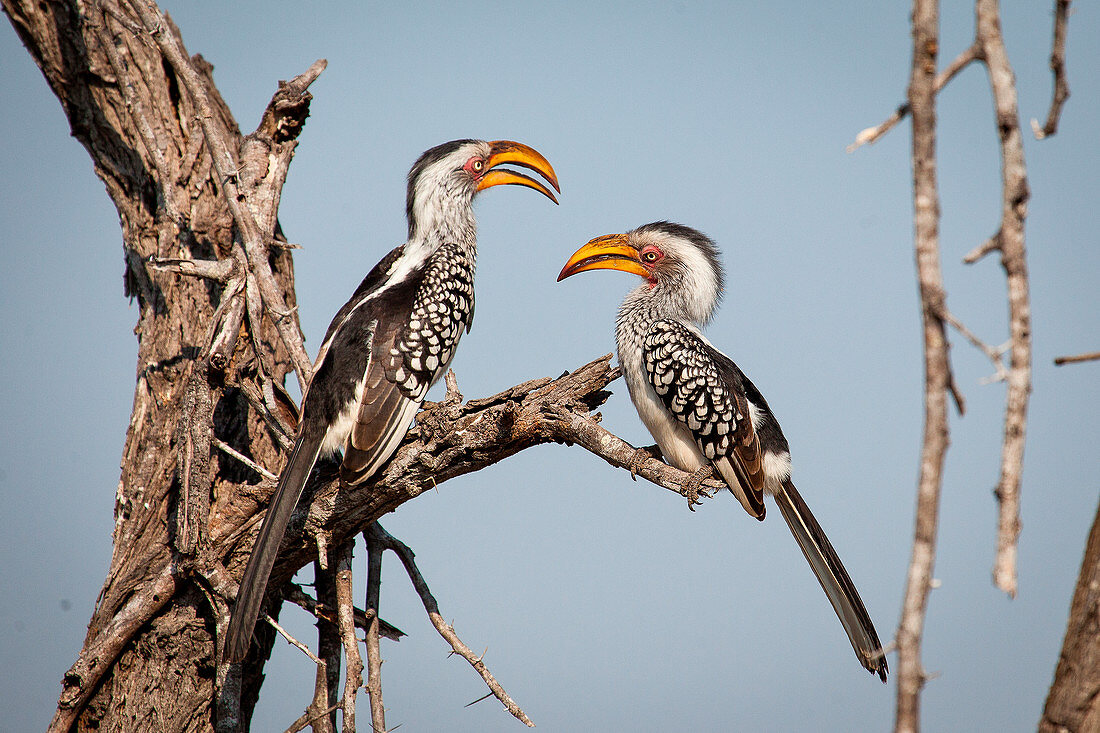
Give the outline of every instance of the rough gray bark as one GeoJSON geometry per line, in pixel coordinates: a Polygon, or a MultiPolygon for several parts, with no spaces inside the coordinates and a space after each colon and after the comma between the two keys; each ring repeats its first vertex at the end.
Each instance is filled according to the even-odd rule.
{"type": "Polygon", "coordinates": [[[1077,584],[1072,600],[1066,632],[1053,683],[1047,699],[1038,729],[1041,733],[1074,733],[1100,730],[1100,508],[1099,506],[1088,539],[1077,584]]]}

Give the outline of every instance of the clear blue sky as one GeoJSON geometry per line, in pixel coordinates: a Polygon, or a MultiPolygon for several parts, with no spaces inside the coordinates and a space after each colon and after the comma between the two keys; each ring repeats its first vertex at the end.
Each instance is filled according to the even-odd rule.
{"type": "MultiPolygon", "coordinates": [[[[328,59],[283,197],[281,221],[289,238],[305,247],[295,255],[302,324],[313,353],[331,317],[377,258],[404,239],[404,175],[421,150],[454,137],[511,138],[536,146],[555,164],[563,187],[560,208],[525,189],[497,188],[481,198],[477,318],[453,365],[464,394],[481,397],[532,377],[559,374],[613,349],[613,311],[632,282],[624,274],[598,273],[554,283],[564,259],[587,239],[665,217],[702,229],[721,244],[731,287],[709,334],[763,389],[793,444],[795,479],[846,563],[884,639],[895,631],[910,548],[921,421],[920,332],[913,267],[908,126],[850,156],[844,149],[858,131],[885,118],[904,97],[910,52],[907,4],[852,0],[844,3],[516,3],[346,4],[166,2],[191,52],[204,54],[243,130],[252,130],[275,87],[320,57],[328,59]]],[[[578,448],[551,446],[528,451],[484,472],[446,483],[383,520],[387,528],[412,546],[446,616],[542,730],[887,730],[892,724],[894,695],[859,667],[836,619],[777,514],[758,526],[725,494],[689,514],[682,499],[613,469],[578,448]]],[[[6,21],[0,24],[0,96],[6,134],[0,150],[0,432],[0,704],[11,731],[41,729],[51,717],[63,672],[74,661],[110,558],[113,500],[134,385],[136,308],[122,296],[122,250],[117,215],[47,86],[6,21]]],[[[922,697],[926,730],[1019,731],[1034,730],[1055,666],[1087,531],[1097,506],[1098,364],[1053,368],[1053,356],[1097,349],[1100,330],[1100,182],[1096,173],[1100,13],[1081,2],[1070,20],[1068,63],[1072,96],[1055,139],[1025,142],[1032,195],[1028,223],[1035,357],[1020,544],[1020,597],[1010,602],[990,584],[1003,387],[978,383],[993,370],[983,356],[953,334],[955,370],[970,412],[952,420],[936,578],[926,624],[924,664],[937,675],[922,697]]],[[[985,74],[975,65],[941,95],[939,131],[945,277],[952,311],[992,344],[1006,334],[1003,277],[995,257],[968,268],[960,257],[995,231],[999,215],[999,160],[985,74]]],[[[387,558],[382,609],[410,638],[383,646],[387,722],[407,730],[516,731],[521,727],[491,699],[463,708],[485,692],[480,678],[435,635],[397,562],[387,558]]],[[[1003,21],[1025,121],[1046,116],[1052,2],[1006,3],[1003,21]]],[[[282,729],[307,705],[314,672],[301,654],[280,644],[270,666],[255,730],[282,729]]],[[[620,383],[603,412],[605,426],[637,445],[650,443],[620,383]]],[[[963,2],[944,9],[942,63],[970,42],[973,10],[963,2]]],[[[288,611],[292,628],[309,638],[308,619],[288,611]]]]}

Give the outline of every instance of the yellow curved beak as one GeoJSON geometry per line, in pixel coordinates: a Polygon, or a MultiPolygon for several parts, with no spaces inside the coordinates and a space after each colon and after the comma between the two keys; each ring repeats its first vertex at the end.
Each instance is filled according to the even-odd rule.
{"type": "Polygon", "coordinates": [[[627,234],[612,234],[593,239],[576,251],[569,259],[561,271],[557,279],[559,281],[581,272],[598,269],[606,269],[622,271],[648,278],[652,275],[642,264],[638,250],[628,243],[627,234]]]}
{"type": "Polygon", "coordinates": [[[555,172],[547,159],[535,149],[518,142],[503,140],[491,141],[490,156],[487,161],[486,171],[478,181],[476,189],[480,191],[496,185],[519,185],[528,187],[540,192],[556,203],[557,199],[547,186],[536,179],[513,170],[497,168],[497,166],[509,163],[527,168],[538,172],[550,183],[554,190],[560,193],[560,189],[555,172]]]}

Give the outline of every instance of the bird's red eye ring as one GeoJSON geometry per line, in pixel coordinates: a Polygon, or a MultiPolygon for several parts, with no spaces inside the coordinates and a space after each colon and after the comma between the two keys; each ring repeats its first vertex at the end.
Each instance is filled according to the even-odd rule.
{"type": "Polygon", "coordinates": [[[468,170],[476,174],[480,174],[484,168],[485,162],[483,158],[475,156],[468,161],[466,166],[468,170]]]}
{"type": "Polygon", "coordinates": [[[641,257],[642,260],[647,263],[654,263],[660,259],[661,255],[657,250],[649,249],[642,252],[641,257]]]}

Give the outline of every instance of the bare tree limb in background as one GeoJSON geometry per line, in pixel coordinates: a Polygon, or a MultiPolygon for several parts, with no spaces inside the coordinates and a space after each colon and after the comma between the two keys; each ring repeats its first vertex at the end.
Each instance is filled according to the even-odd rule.
{"type": "Polygon", "coordinates": [[[1053,97],[1045,124],[1040,128],[1037,120],[1032,119],[1032,129],[1037,140],[1055,135],[1063,107],[1070,95],[1065,69],[1065,52],[1068,22],[1071,0],[1055,0],[1054,25],[1050,66],[1054,79],[1053,97]]]}
{"type": "MultiPolygon", "coordinates": [[[[1007,382],[1000,478],[995,492],[999,508],[997,551],[993,567],[994,584],[1013,598],[1017,592],[1017,552],[1020,523],[1020,493],[1029,396],[1031,389],[1031,339],[1030,306],[1024,227],[1029,196],[1014,76],[1001,33],[998,1],[975,0],[975,40],[943,71],[935,75],[938,46],[938,1],[914,0],[912,18],[913,52],[908,101],[881,125],[862,131],[848,150],[873,142],[909,113],[913,126],[914,226],[924,334],[925,374],[925,418],[914,543],[897,640],[899,659],[896,731],[919,731],[919,694],[926,678],[920,658],[920,644],[933,572],[943,463],[950,437],[944,397],[950,391],[962,413],[962,401],[952,375],[944,323],[949,323],[992,360],[996,371],[994,380],[1007,382]],[[999,250],[1007,284],[1009,338],[1004,347],[990,347],[948,311],[942,277],[938,235],[939,207],[936,178],[935,137],[935,95],[972,61],[982,61],[988,72],[1002,160],[1002,215],[996,234],[964,257],[969,265],[999,250]]],[[[1052,69],[1064,87],[1065,3],[1058,2],[1052,69]]],[[[1065,97],[1056,92],[1056,106],[1051,112],[1054,121],[1065,97]]]]}
{"type": "Polygon", "coordinates": [[[1100,351],[1075,355],[1058,357],[1054,359],[1054,364],[1059,366],[1067,364],[1091,361],[1100,360],[1100,351]]]}
{"type": "MultiPolygon", "coordinates": [[[[907,101],[898,107],[893,114],[877,126],[867,128],[858,133],[855,140],[846,148],[846,152],[851,153],[862,146],[872,144],[888,132],[910,113],[911,103],[907,101]]],[[[979,58],[980,50],[976,44],[965,50],[946,68],[936,77],[934,86],[936,93],[940,90],[972,62],[979,58]]]]}
{"type": "Polygon", "coordinates": [[[993,239],[997,242],[1006,279],[1009,310],[1009,355],[1000,477],[995,491],[999,504],[997,549],[993,569],[993,579],[996,586],[1013,598],[1017,592],[1017,557],[1020,528],[1020,487],[1022,479],[1028,405],[1031,388],[1031,321],[1028,268],[1025,241],[1025,222],[1030,194],[1026,172],[1014,74],[1010,65],[1002,34],[997,0],[978,0],[976,4],[976,43],[981,46],[994,102],[996,127],[999,135],[1002,166],[1002,217],[998,231],[993,239]]]}
{"type": "Polygon", "coordinates": [[[896,638],[898,651],[897,694],[895,731],[913,733],[919,730],[919,695],[927,678],[920,653],[926,610],[933,577],[943,465],[949,441],[947,393],[950,376],[948,348],[943,317],[945,302],[939,248],[939,199],[936,171],[936,138],[935,75],[938,47],[939,4],[934,0],[914,0],[912,14],[913,53],[908,98],[913,131],[912,142],[914,234],[924,339],[924,425],[918,486],[914,538],[901,617],[896,638]]]}

